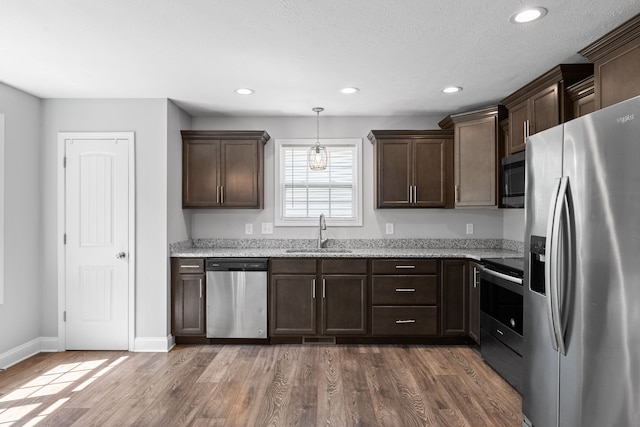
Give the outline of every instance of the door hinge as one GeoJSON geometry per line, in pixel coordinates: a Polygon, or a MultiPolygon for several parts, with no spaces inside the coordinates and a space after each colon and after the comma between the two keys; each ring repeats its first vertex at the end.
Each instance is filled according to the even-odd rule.
{"type": "Polygon", "coordinates": [[[67,237],[66,232],[63,236],[63,244],[66,245],[67,241],[67,237]]]}
{"type": "Polygon", "coordinates": [[[63,158],[63,168],[66,168],[67,160],[66,156],[64,157],[63,158]]]}
{"type": "Polygon", "coordinates": [[[66,322],[66,311],[63,311],[63,321],[66,322]]]}

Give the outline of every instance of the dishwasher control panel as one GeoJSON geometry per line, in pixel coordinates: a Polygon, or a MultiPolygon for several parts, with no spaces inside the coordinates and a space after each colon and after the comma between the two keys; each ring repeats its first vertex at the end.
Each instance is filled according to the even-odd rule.
{"type": "Polygon", "coordinates": [[[268,267],[268,258],[207,258],[205,266],[206,271],[267,271],[268,267]]]}

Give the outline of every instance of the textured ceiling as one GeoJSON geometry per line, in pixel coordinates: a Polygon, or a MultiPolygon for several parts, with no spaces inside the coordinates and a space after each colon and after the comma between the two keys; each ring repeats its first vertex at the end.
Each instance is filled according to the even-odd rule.
{"type": "Polygon", "coordinates": [[[63,0],[0,0],[0,81],[43,98],[170,98],[192,115],[313,115],[311,107],[324,106],[326,115],[429,115],[453,112],[494,103],[557,64],[582,61],[576,52],[640,12],[638,0],[541,0],[535,4],[525,0],[63,0]],[[511,15],[526,5],[544,6],[550,12],[539,22],[517,25],[508,21],[511,15]],[[461,93],[446,96],[440,90],[449,84],[465,87],[461,93]],[[354,85],[362,90],[356,95],[342,95],[338,89],[354,85]],[[233,92],[238,87],[254,88],[256,94],[242,97],[233,92]]]}

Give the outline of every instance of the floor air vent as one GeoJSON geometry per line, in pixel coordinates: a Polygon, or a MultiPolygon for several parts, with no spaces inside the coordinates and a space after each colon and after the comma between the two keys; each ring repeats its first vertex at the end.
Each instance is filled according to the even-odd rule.
{"type": "Polygon", "coordinates": [[[336,341],[335,337],[303,337],[303,344],[334,344],[337,342],[336,341]]]}

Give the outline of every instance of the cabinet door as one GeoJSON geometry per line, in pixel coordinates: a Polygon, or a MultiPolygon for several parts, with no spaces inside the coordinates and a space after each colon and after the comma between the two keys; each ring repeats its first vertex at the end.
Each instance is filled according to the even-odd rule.
{"type": "Polygon", "coordinates": [[[495,116],[455,124],[455,182],[456,194],[455,207],[478,207],[497,206],[496,189],[496,178],[497,170],[496,166],[497,150],[497,125],[495,116]]]}
{"type": "Polygon", "coordinates": [[[469,266],[469,274],[468,287],[469,291],[468,308],[468,335],[478,344],[480,344],[480,289],[479,268],[479,264],[471,262],[469,266]]]}
{"type": "Polygon", "coordinates": [[[428,139],[422,140],[414,139],[413,156],[413,205],[416,207],[447,207],[448,202],[451,198],[451,180],[453,161],[453,147],[451,139],[428,139]]]}
{"type": "Polygon", "coordinates": [[[530,119],[529,136],[555,126],[559,124],[561,119],[560,114],[558,88],[558,84],[554,84],[532,96],[530,100],[530,119]]]}
{"type": "Polygon", "coordinates": [[[269,314],[271,335],[316,335],[316,275],[272,275],[270,286],[270,307],[269,314]]]}
{"type": "Polygon", "coordinates": [[[261,206],[260,183],[263,178],[262,164],[260,154],[261,144],[254,140],[236,140],[228,141],[222,140],[220,144],[220,155],[221,159],[220,166],[220,200],[222,205],[226,207],[245,208],[255,208],[261,206]]]}
{"type": "Polygon", "coordinates": [[[220,141],[216,140],[200,141],[187,141],[183,141],[183,208],[198,207],[212,207],[219,206],[219,187],[220,149],[220,141]]]}
{"type": "Polygon", "coordinates": [[[467,312],[467,295],[466,297],[467,267],[468,264],[466,260],[443,260],[442,265],[442,334],[446,336],[458,336],[467,334],[467,324],[466,320],[467,312]]]}
{"type": "Polygon", "coordinates": [[[412,143],[410,139],[401,139],[397,140],[383,140],[378,143],[377,176],[377,208],[390,207],[407,207],[410,203],[411,169],[412,143]]]}
{"type": "Polygon", "coordinates": [[[172,282],[172,334],[175,336],[200,336],[204,337],[206,335],[205,316],[205,300],[204,296],[205,288],[205,274],[174,274],[172,282]]]}
{"type": "Polygon", "coordinates": [[[528,99],[509,108],[509,143],[508,154],[513,154],[525,150],[525,136],[527,124],[529,117],[529,101],[528,99]]]}
{"type": "Polygon", "coordinates": [[[366,310],[367,304],[366,299],[367,275],[324,275],[322,281],[321,288],[322,298],[322,334],[329,335],[363,335],[367,334],[366,310]]]}

